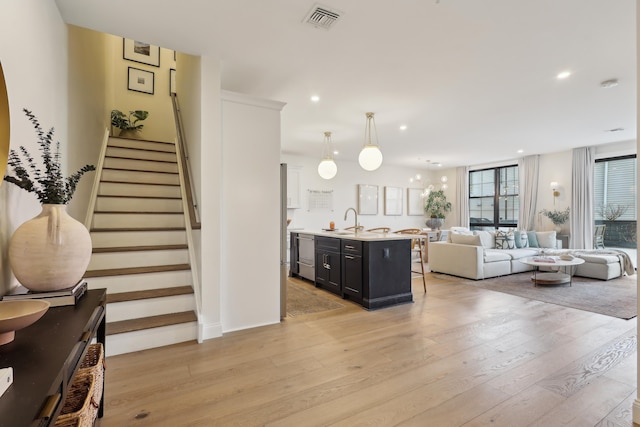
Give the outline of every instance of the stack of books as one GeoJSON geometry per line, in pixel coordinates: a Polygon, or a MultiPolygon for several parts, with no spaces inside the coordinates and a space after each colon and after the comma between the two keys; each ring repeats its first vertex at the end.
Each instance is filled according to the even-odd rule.
{"type": "Polygon", "coordinates": [[[556,262],[554,258],[543,256],[537,256],[532,259],[537,262],[554,263],[556,262]]]}
{"type": "Polygon", "coordinates": [[[2,297],[2,301],[9,301],[29,299],[42,299],[47,301],[50,303],[50,307],[54,307],[74,305],[85,293],[87,289],[87,282],[83,279],[72,287],[60,290],[45,292],[38,292],[29,290],[23,286],[19,286],[15,288],[6,295],[2,297]]]}

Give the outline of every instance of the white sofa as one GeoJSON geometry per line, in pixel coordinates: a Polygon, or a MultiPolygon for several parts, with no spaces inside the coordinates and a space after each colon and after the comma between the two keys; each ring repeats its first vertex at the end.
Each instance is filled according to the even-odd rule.
{"type": "MultiPolygon", "coordinates": [[[[447,274],[477,280],[529,271],[535,268],[519,261],[523,258],[539,254],[541,248],[551,255],[569,252],[584,259],[585,263],[576,267],[575,275],[606,280],[621,276],[625,270],[625,263],[624,254],[618,254],[613,251],[585,251],[556,249],[556,238],[555,231],[547,232],[530,232],[535,234],[542,247],[529,247],[528,243],[520,242],[522,247],[514,247],[510,243],[507,249],[496,248],[495,235],[490,232],[473,232],[463,229],[450,230],[448,241],[430,242],[428,249],[429,268],[431,272],[447,274]],[[483,233],[489,233],[489,238],[483,233]]],[[[626,267],[627,274],[633,274],[633,269],[626,267]]]]}

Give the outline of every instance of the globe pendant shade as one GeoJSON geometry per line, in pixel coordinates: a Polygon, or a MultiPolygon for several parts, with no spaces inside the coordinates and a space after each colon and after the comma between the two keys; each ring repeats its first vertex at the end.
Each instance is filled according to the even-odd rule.
{"type": "Polygon", "coordinates": [[[323,159],[318,166],[318,172],[320,176],[324,179],[332,179],[337,173],[337,166],[333,160],[334,159],[323,159]]]}
{"type": "Polygon", "coordinates": [[[381,152],[377,145],[365,145],[359,155],[359,163],[362,168],[368,171],[373,171],[377,169],[381,166],[383,159],[382,153],[381,152]]]}

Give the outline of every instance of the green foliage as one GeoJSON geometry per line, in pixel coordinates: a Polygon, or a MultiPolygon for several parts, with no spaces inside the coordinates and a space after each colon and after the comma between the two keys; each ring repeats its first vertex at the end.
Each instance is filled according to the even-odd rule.
{"type": "Polygon", "coordinates": [[[445,218],[445,213],[451,211],[452,207],[451,203],[447,201],[446,197],[443,190],[438,190],[436,191],[431,191],[428,196],[424,207],[425,213],[429,216],[433,218],[445,218]]]}
{"type": "Polygon", "coordinates": [[[111,110],[111,122],[112,126],[116,127],[122,130],[129,130],[140,131],[145,125],[137,123],[144,120],[148,118],[149,112],[141,110],[130,111],[128,116],[122,112],[118,110],[111,110]]]}
{"type": "Polygon", "coordinates": [[[14,184],[28,192],[35,193],[41,204],[67,204],[72,198],[80,179],[84,173],[95,170],[95,165],[86,165],[66,179],[62,176],[60,157],[60,142],[56,142],[55,150],[52,154],[51,146],[53,141],[54,127],[45,133],[37,119],[29,110],[23,109],[29,120],[33,125],[38,136],[38,144],[40,148],[44,170],[42,170],[24,146],[19,146],[19,153],[11,148],[7,164],[13,168],[13,176],[8,169],[4,180],[14,184]]]}
{"type": "Polygon", "coordinates": [[[570,210],[568,206],[565,210],[561,211],[555,210],[549,211],[544,209],[540,212],[547,217],[552,221],[554,225],[563,225],[568,219],[570,210]]]}

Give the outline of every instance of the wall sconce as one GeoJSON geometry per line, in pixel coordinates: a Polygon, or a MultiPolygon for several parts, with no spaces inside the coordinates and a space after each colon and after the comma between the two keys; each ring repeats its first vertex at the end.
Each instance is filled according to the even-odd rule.
{"type": "Polygon", "coordinates": [[[554,201],[553,199],[554,205],[555,207],[555,201],[556,199],[560,194],[559,190],[558,192],[559,183],[554,181],[550,183],[550,186],[553,192],[554,201]]]}

